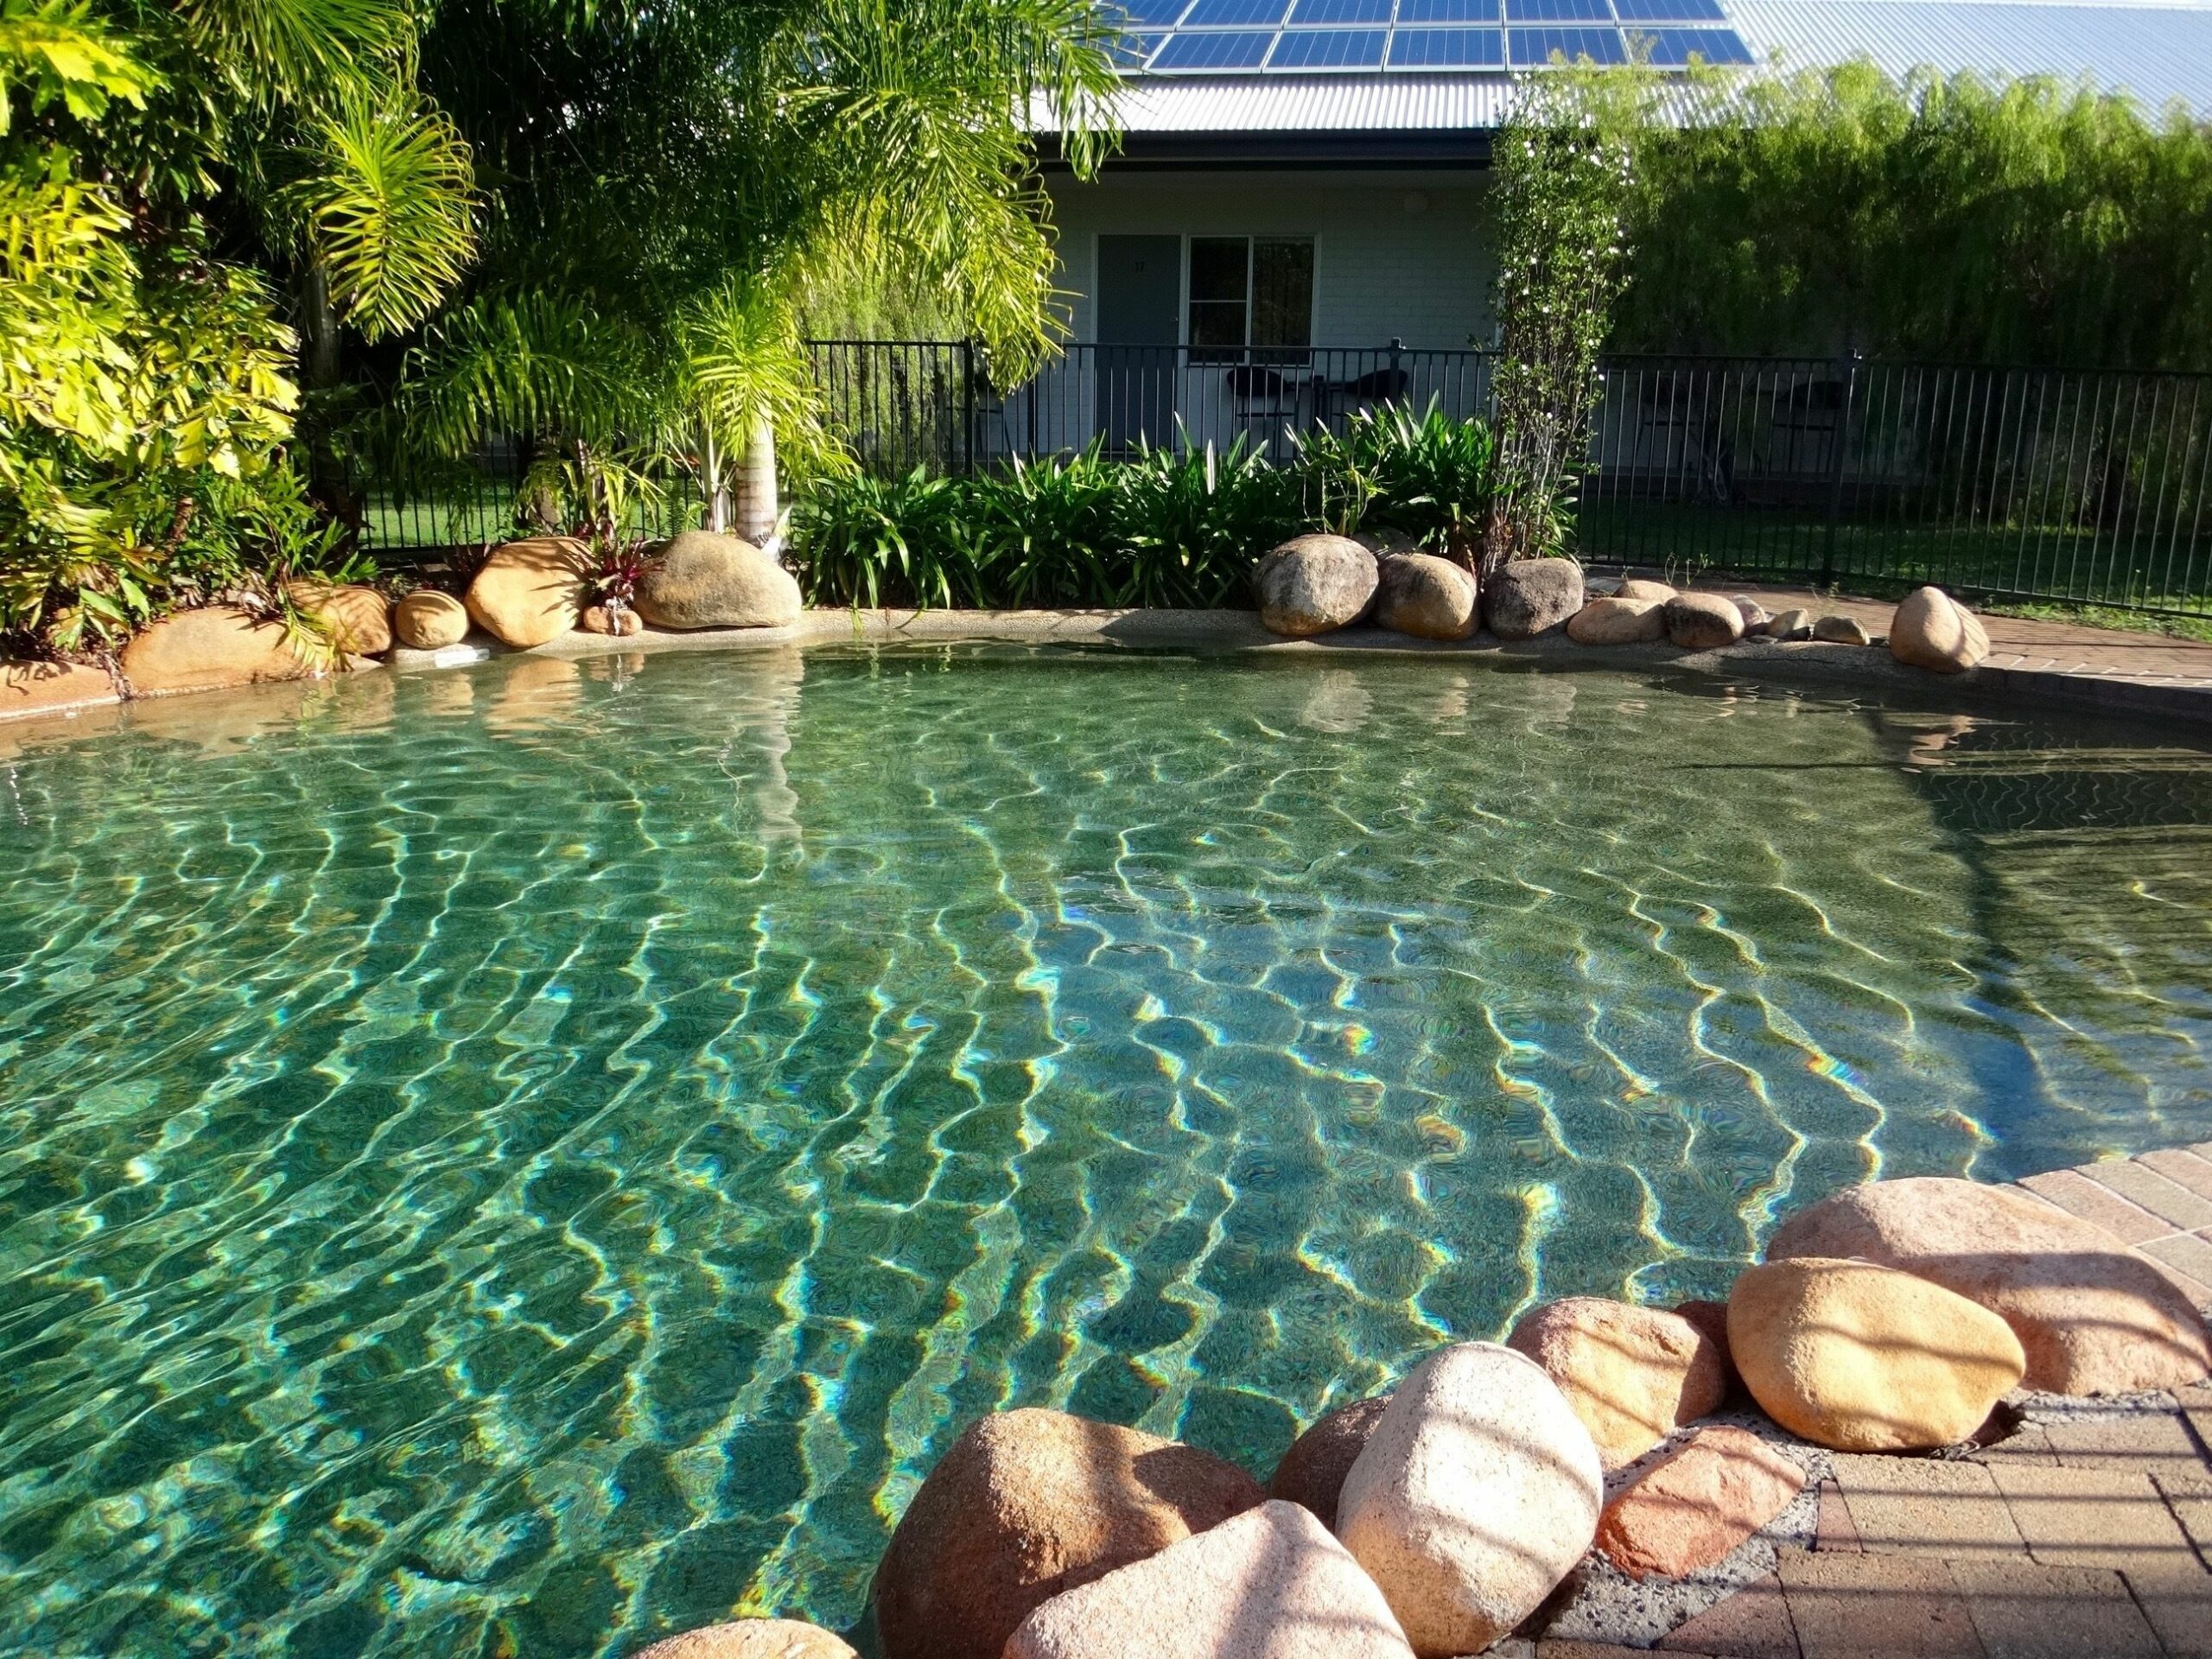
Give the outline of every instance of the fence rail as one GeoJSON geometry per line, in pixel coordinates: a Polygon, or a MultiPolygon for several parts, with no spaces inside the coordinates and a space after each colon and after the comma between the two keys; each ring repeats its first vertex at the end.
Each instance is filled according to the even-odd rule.
{"type": "MultiPolygon", "coordinates": [[[[1800,359],[1640,356],[1610,359],[1580,493],[1576,545],[1586,560],[1847,584],[1938,582],[1965,593],[2212,614],[2212,375],[1800,359]]],[[[998,385],[983,353],[961,342],[817,341],[810,348],[828,423],[870,471],[968,474],[1096,444],[1111,454],[1152,445],[1250,445],[1287,462],[1301,430],[1342,428],[1353,411],[1392,401],[1471,419],[1491,414],[1493,357],[1488,352],[1383,347],[1235,353],[1169,346],[1075,345],[1020,384],[998,385]]],[[[459,486],[428,500],[377,499],[367,536],[378,547],[443,544],[495,537],[510,515],[527,446],[508,445],[459,486]]],[[[680,493],[667,515],[672,523],[696,512],[680,493]]]]}

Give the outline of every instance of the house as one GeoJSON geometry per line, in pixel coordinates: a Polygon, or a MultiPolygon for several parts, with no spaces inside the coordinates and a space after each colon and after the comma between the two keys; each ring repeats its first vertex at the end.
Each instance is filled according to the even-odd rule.
{"type": "Polygon", "coordinates": [[[1605,62],[1827,65],[1864,55],[1897,74],[1919,66],[2005,76],[2043,73],[2212,115],[2212,0],[1125,0],[1130,27],[1122,152],[1090,182],[1048,168],[1075,349],[993,414],[1010,448],[1059,448],[1102,433],[1111,447],[1172,440],[1178,422],[1197,436],[1275,443],[1284,429],[1382,391],[1473,410],[1484,394],[1478,347],[1491,338],[1484,185],[1489,150],[1516,75],[1542,73],[1555,54],[1605,62]]]}

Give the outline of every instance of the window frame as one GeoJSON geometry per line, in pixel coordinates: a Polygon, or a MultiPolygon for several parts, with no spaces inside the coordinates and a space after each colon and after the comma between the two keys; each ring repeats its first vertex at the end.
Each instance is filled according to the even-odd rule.
{"type": "Polygon", "coordinates": [[[1319,308],[1319,237],[1318,233],[1268,232],[1230,232],[1185,233],[1181,338],[1188,360],[1192,365],[1235,366],[1261,362],[1271,367],[1304,367],[1312,364],[1319,308]],[[1302,346],[1256,346],[1252,340],[1257,310],[1257,244],[1262,241],[1304,245],[1311,252],[1306,321],[1306,340],[1302,346]],[[1200,300],[1195,296],[1195,248],[1200,241],[1243,245],[1243,340],[1240,345],[1198,345],[1193,336],[1197,307],[1230,304],[1224,300],[1200,300]]]}

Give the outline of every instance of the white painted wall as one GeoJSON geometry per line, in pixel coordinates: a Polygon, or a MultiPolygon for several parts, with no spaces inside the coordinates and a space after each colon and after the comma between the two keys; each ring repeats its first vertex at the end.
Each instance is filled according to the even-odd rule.
{"type": "Polygon", "coordinates": [[[1116,170],[1109,162],[1103,176],[1087,184],[1058,176],[1049,181],[1059,242],[1059,285],[1072,294],[1071,321],[1077,341],[1096,340],[1090,300],[1096,238],[1101,233],[1309,234],[1316,239],[1316,346],[1326,347],[1379,347],[1395,336],[1413,348],[1451,348],[1488,343],[1491,255],[1484,209],[1484,176],[1477,171],[1256,170],[1229,174],[1116,170]]]}

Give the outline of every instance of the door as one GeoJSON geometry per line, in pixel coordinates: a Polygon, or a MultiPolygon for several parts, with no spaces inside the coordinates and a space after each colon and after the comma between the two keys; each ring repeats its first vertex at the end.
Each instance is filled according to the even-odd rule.
{"type": "Polygon", "coordinates": [[[1160,447],[1173,442],[1179,353],[1182,239],[1177,235],[1102,235],[1097,241],[1096,417],[1108,446],[1120,450],[1134,448],[1141,437],[1160,447]]]}

